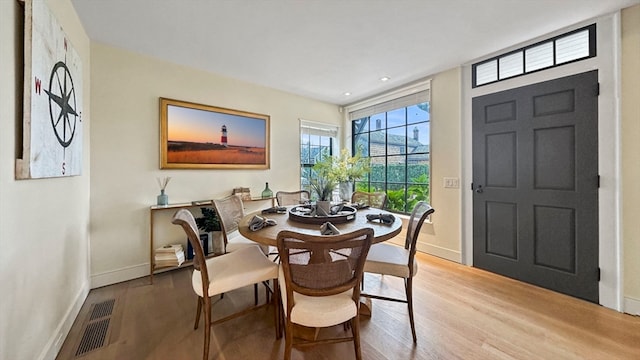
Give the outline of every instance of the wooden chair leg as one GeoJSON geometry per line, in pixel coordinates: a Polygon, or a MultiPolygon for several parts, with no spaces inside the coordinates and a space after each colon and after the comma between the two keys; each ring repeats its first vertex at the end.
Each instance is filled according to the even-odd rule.
{"type": "MultiPolygon", "coordinates": [[[[285,321],[285,309],[283,305],[283,301],[280,292],[278,292],[278,297],[279,315],[279,319],[281,334],[284,335],[285,327],[286,326],[285,321]]],[[[280,287],[279,283],[277,287],[280,287]]]]}
{"type": "Polygon", "coordinates": [[[285,360],[289,360],[291,359],[291,355],[293,343],[293,325],[290,321],[286,320],[285,333],[285,351],[284,358],[285,360]]]}
{"type": "Polygon", "coordinates": [[[197,311],[194,326],[194,330],[198,329],[199,323],[202,307],[202,298],[198,297],[197,302],[197,311]]]}
{"type": "Polygon", "coordinates": [[[359,317],[357,314],[351,321],[351,326],[354,344],[354,348],[356,357],[357,360],[361,360],[362,359],[360,342],[359,321],[359,317]]]}
{"type": "Polygon", "coordinates": [[[211,322],[211,307],[210,298],[207,297],[204,301],[204,308],[205,324],[204,337],[203,360],[208,360],[209,348],[210,344],[211,322]]]}
{"type": "Polygon", "coordinates": [[[274,317],[276,333],[276,339],[280,339],[282,336],[282,330],[280,305],[279,292],[278,283],[277,279],[274,279],[274,293],[272,297],[274,308],[274,317]]]}
{"type": "Polygon", "coordinates": [[[408,278],[405,282],[406,297],[407,301],[411,328],[413,340],[414,343],[417,343],[417,338],[415,328],[414,315],[413,311],[412,290],[412,278],[408,278]]]}
{"type": "Polygon", "coordinates": [[[254,306],[257,306],[258,304],[258,283],[254,284],[254,306]]]}

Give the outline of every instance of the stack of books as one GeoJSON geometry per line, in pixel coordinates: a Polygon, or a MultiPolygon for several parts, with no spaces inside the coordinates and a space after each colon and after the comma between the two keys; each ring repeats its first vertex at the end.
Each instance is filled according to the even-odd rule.
{"type": "Polygon", "coordinates": [[[185,256],[183,248],[181,244],[174,244],[170,245],[166,245],[160,248],[156,249],[155,254],[155,266],[159,268],[160,267],[173,267],[180,266],[185,260],[185,256]]]}

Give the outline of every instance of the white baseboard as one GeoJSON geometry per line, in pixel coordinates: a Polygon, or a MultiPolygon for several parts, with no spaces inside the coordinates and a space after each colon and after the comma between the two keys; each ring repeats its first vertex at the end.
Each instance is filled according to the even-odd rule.
{"type": "Polygon", "coordinates": [[[624,312],[633,315],[640,316],[640,300],[628,297],[624,297],[624,303],[623,310],[624,312]]]}
{"type": "Polygon", "coordinates": [[[460,251],[456,251],[449,249],[430,244],[426,243],[418,242],[417,245],[417,250],[422,252],[442,258],[459,263],[461,263],[461,255],[460,251]]]}
{"type": "MultiPolygon", "coordinates": [[[[459,263],[461,263],[461,255],[460,251],[456,251],[449,249],[426,243],[418,241],[417,246],[418,251],[439,257],[452,261],[459,263]]],[[[399,246],[404,246],[404,236],[398,236],[387,241],[399,246]]]]}
{"type": "Polygon", "coordinates": [[[142,277],[149,275],[150,267],[149,263],[135,265],[98,274],[91,275],[91,288],[93,289],[109,285],[142,277]]]}
{"type": "Polygon", "coordinates": [[[87,297],[90,290],[88,282],[85,282],[81,287],[73,302],[70,305],[63,318],[47,342],[46,345],[38,358],[40,360],[55,360],[79,312],[87,297]]]}

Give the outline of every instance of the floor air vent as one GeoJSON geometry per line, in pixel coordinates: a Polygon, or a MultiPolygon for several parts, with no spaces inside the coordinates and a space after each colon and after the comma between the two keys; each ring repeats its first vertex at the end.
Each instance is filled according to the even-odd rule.
{"type": "Polygon", "coordinates": [[[102,320],[91,322],[86,327],[79,345],[75,356],[80,356],[97,349],[105,345],[106,337],[110,322],[110,317],[102,320]]]}
{"type": "Polygon", "coordinates": [[[115,299],[110,299],[103,302],[92,305],[88,321],[85,325],[83,330],[81,339],[76,350],[75,357],[78,357],[100,348],[108,344],[108,339],[111,328],[111,317],[115,304],[115,299]]]}
{"type": "Polygon", "coordinates": [[[115,301],[115,299],[111,299],[101,303],[95,304],[92,312],[91,313],[90,321],[93,320],[104,317],[111,316],[114,307],[115,301]]]}

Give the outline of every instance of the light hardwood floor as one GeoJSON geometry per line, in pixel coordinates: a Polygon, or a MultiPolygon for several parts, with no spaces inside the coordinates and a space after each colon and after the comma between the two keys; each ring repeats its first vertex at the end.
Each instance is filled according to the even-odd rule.
{"type": "MultiPolygon", "coordinates": [[[[640,317],[622,314],[591,303],[427,255],[418,254],[420,269],[414,285],[415,312],[418,340],[417,346],[412,344],[406,305],[373,300],[373,317],[361,319],[362,353],[364,359],[606,359],[640,359],[640,317]]],[[[152,286],[147,277],[91,291],[57,359],[74,359],[81,329],[88,316],[91,305],[112,298],[116,298],[108,345],[77,358],[86,360],[103,359],[202,359],[203,328],[193,331],[196,301],[191,285],[191,269],[183,269],[156,275],[152,286]]],[[[283,358],[284,340],[275,341],[272,306],[213,327],[210,359],[279,359],[283,358]]],[[[292,359],[354,359],[352,343],[343,343],[293,351],[292,359]]],[[[214,317],[253,303],[253,288],[247,288],[227,294],[214,304],[214,317]]],[[[381,289],[401,295],[402,282],[393,278],[367,275],[365,282],[367,291],[372,292],[381,289]]]]}

